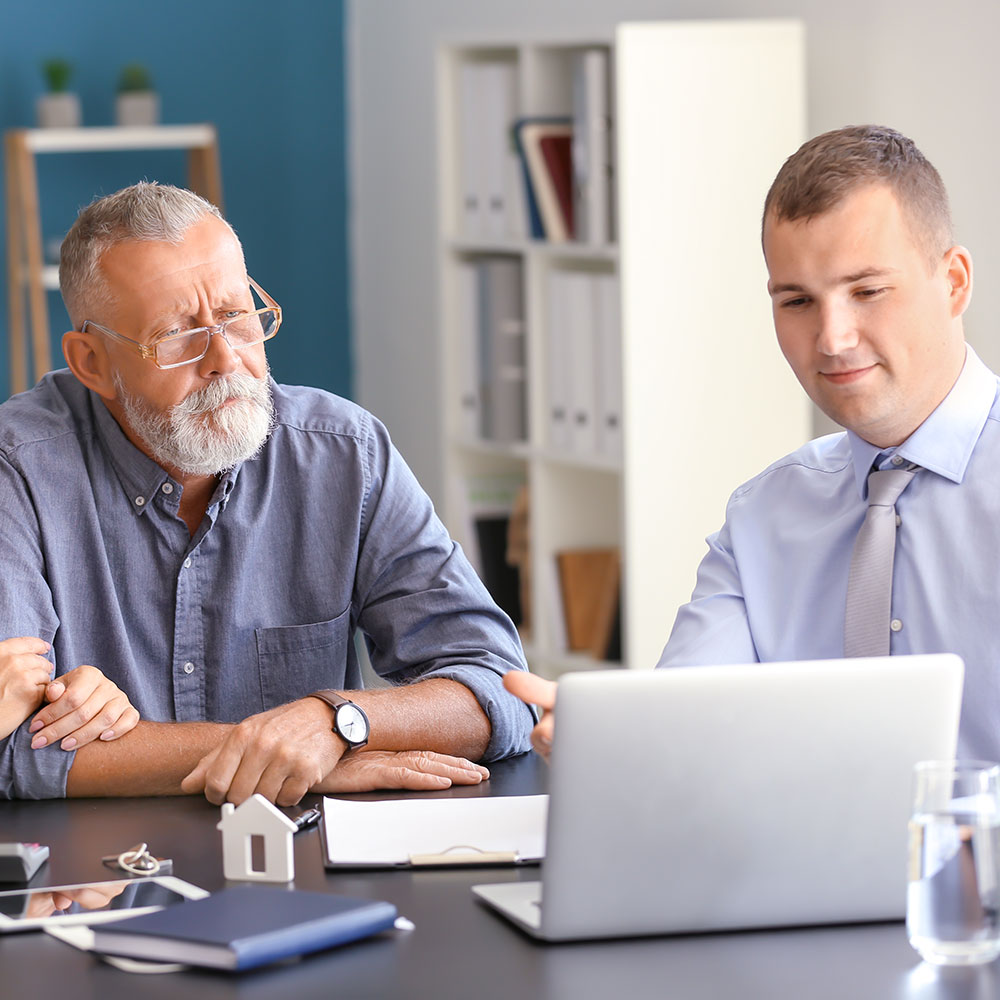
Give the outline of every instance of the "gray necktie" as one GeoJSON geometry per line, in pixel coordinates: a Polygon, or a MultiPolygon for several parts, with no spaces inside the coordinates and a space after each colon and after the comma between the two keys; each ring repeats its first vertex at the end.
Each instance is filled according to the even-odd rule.
{"type": "Polygon", "coordinates": [[[912,466],[905,470],[895,469],[871,472],[868,479],[868,511],[856,538],[852,556],[848,584],[845,623],[845,657],[889,655],[892,578],[896,530],[895,502],[914,476],[918,468],[912,466]]]}

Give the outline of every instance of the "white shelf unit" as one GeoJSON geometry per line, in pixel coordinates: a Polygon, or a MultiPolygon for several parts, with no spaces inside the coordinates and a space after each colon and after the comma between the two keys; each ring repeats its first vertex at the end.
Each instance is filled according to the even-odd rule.
{"type": "Polygon", "coordinates": [[[445,396],[441,417],[446,479],[445,522],[466,548],[472,543],[465,493],[470,476],[522,475],[530,489],[531,631],[524,644],[533,669],[546,676],[609,664],[563,648],[554,583],[554,555],[562,549],[614,546],[622,551],[622,664],[634,668],[653,667],[669,633],[676,609],[689,598],[708,534],[720,527],[731,490],[810,436],[810,408],[775,344],[759,235],[762,200],[779,165],[803,141],[805,129],[804,36],[798,21],[633,23],[618,25],[613,37],[468,41],[446,44],[439,52],[440,310],[445,396]],[[590,47],[606,50],[611,70],[617,244],[597,246],[468,233],[462,197],[462,70],[472,62],[502,62],[514,69],[517,116],[566,115],[572,110],[573,56],[590,47]],[[575,455],[553,446],[548,427],[547,353],[548,283],[552,272],[616,275],[621,288],[622,454],[619,460],[603,454],[575,455]],[[462,409],[464,338],[459,278],[462,263],[497,255],[518,260],[522,266],[527,376],[527,437],[510,445],[471,435],[462,409]]]}
{"type": "Polygon", "coordinates": [[[58,265],[45,265],[35,156],[72,153],[111,152],[175,149],[188,151],[189,186],[221,208],[222,197],[217,135],[213,124],[198,124],[142,127],[92,127],[8,130],[5,135],[5,154],[11,381],[12,392],[21,392],[51,368],[48,309],[45,292],[59,289],[58,265]]]}

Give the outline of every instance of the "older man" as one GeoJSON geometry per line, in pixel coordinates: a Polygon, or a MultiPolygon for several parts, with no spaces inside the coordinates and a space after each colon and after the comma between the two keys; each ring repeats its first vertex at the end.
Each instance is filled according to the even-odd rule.
{"type": "MultiPolygon", "coordinates": [[[[680,608],[660,666],[945,652],[959,653],[967,667],[959,737],[962,756],[1000,760],[1000,634],[995,625],[1000,576],[1000,401],[997,378],[965,343],[962,320],[973,290],[970,252],[954,241],[946,191],[938,173],[910,139],[890,129],[864,125],[825,133],[804,144],[781,168],[764,203],[763,244],[778,342],[793,371],[811,399],[846,431],[813,441],[771,466],[732,494],[722,529],[710,537],[691,602],[680,608]],[[890,513],[882,590],[866,543],[869,503],[890,513]]],[[[536,678],[511,678],[510,688],[550,708],[555,693],[536,678]]],[[[543,750],[551,737],[551,717],[534,738],[543,750]]]]}
{"type": "Polygon", "coordinates": [[[98,201],[83,211],[63,244],[60,283],[74,328],[62,340],[68,366],[0,407],[0,636],[31,636],[51,644],[58,673],[92,663],[126,693],[144,720],[120,739],[69,749],[57,745],[75,723],[57,699],[5,741],[0,759],[0,789],[9,796],[205,793],[212,802],[241,801],[255,792],[289,805],[308,792],[386,787],[433,788],[480,781],[489,773],[474,761],[495,759],[526,749],[531,715],[501,687],[504,672],[525,668],[516,631],[488,596],[377,420],[357,406],[319,390],[275,385],[269,376],[263,343],[277,333],[282,317],[277,303],[248,276],[240,242],[216,209],[190,192],[144,182],[98,201]],[[356,627],[365,634],[374,667],[393,687],[364,691],[353,640],[356,627]]]}

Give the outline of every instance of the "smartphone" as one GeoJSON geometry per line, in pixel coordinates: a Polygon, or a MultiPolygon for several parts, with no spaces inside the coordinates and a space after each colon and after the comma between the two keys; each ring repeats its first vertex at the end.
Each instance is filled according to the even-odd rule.
{"type": "Polygon", "coordinates": [[[53,887],[49,886],[0,892],[0,934],[56,926],[87,925],[152,912],[177,902],[206,897],[209,892],[174,876],[153,876],[53,887]]]}

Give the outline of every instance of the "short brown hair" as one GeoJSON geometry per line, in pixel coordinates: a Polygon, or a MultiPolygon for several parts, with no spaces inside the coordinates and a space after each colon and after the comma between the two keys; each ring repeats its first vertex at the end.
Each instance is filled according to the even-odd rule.
{"type": "Polygon", "coordinates": [[[769,215],[779,220],[809,219],[829,211],[855,190],[863,186],[883,184],[891,189],[911,227],[914,237],[932,259],[939,257],[953,242],[951,217],[947,193],[939,173],[909,138],[890,128],[866,125],[845,127],[824,133],[809,140],[787,159],[779,171],[766,197],[762,221],[762,233],[769,215]]]}

